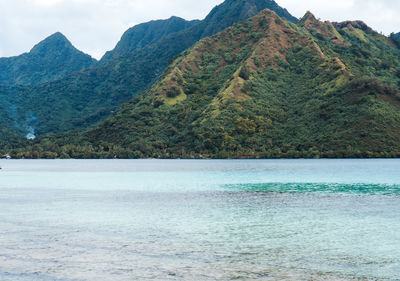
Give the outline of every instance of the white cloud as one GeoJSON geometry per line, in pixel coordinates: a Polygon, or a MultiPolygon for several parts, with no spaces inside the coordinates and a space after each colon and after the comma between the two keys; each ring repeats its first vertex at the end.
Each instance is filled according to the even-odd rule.
{"type": "Polygon", "coordinates": [[[102,56],[104,52],[113,48],[125,30],[136,24],[156,19],[164,19],[174,15],[189,19],[204,18],[213,7],[223,0],[205,0],[201,1],[183,0],[12,0],[0,0],[0,57],[18,55],[29,50],[41,40],[55,32],[60,31],[78,48],[98,58],[102,56]]]}
{"type": "Polygon", "coordinates": [[[58,4],[64,0],[33,0],[33,3],[36,5],[49,6],[58,4]]]}
{"type": "MultiPolygon", "coordinates": [[[[212,8],[224,0],[81,0],[0,0],[0,57],[16,55],[26,52],[37,43],[52,33],[59,31],[66,35],[76,47],[98,58],[106,51],[112,49],[118,41],[124,31],[135,24],[155,19],[168,18],[173,15],[189,19],[204,18],[212,8]]],[[[301,17],[307,10],[311,10],[317,17],[326,20],[337,21],[349,19],[361,19],[375,29],[388,34],[393,31],[400,31],[400,1],[394,0],[276,0],[280,5],[286,8],[297,17],[301,17]]]]}
{"type": "Polygon", "coordinates": [[[315,0],[276,0],[277,3],[286,8],[297,17],[302,17],[308,9],[315,14],[315,16],[324,20],[336,21],[353,20],[362,20],[375,30],[388,34],[392,32],[400,32],[400,1],[396,0],[315,0]]]}

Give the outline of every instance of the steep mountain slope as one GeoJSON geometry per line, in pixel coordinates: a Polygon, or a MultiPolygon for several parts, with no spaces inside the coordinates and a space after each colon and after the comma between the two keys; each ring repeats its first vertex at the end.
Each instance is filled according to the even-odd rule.
{"type": "Polygon", "coordinates": [[[290,20],[296,21],[287,11],[281,8],[273,0],[228,0],[214,9],[203,21],[193,25],[189,28],[162,38],[151,40],[155,43],[137,49],[127,54],[118,54],[111,59],[106,60],[97,67],[71,75],[64,79],[39,85],[19,92],[20,102],[17,107],[20,117],[30,112],[36,116],[35,131],[40,135],[52,132],[58,132],[86,128],[95,124],[111,114],[121,105],[148,88],[163,72],[169,61],[186,49],[196,43],[199,39],[222,30],[234,23],[239,22],[258,13],[262,9],[270,7],[290,20]]]}
{"type": "Polygon", "coordinates": [[[266,10],[250,20],[202,41],[174,61],[158,83],[145,94],[125,105],[121,113],[109,119],[100,127],[87,133],[86,139],[92,146],[86,152],[101,155],[115,154],[124,157],[338,157],[400,157],[400,59],[400,53],[388,38],[375,32],[361,21],[350,21],[341,23],[319,22],[310,12],[296,25],[283,20],[274,13],[266,10]]]}
{"type": "Polygon", "coordinates": [[[34,85],[62,78],[72,73],[94,65],[96,61],[92,58],[73,47],[66,37],[60,33],[55,33],[44,40],[32,48],[30,52],[19,56],[8,58],[0,58],[0,84],[9,85],[17,84],[22,85],[34,85]]]}
{"type": "Polygon", "coordinates": [[[151,44],[155,43],[159,40],[173,33],[175,33],[188,28],[198,23],[198,20],[188,21],[178,17],[171,17],[170,19],[164,20],[157,20],[137,25],[129,29],[125,32],[116,46],[113,50],[106,53],[102,59],[102,62],[106,61],[115,56],[128,54],[138,49],[143,48],[151,44]]]}
{"type": "Polygon", "coordinates": [[[126,57],[121,59],[130,64],[134,67],[133,72],[145,72],[150,85],[164,70],[170,60],[188,48],[192,46],[201,39],[215,34],[231,26],[236,23],[243,21],[254,16],[264,9],[268,8],[275,11],[283,17],[295,23],[297,19],[289,14],[286,9],[281,8],[274,0],[227,0],[214,8],[206,18],[197,24],[183,31],[172,34],[156,43],[135,52],[126,57]]]}
{"type": "MultiPolygon", "coordinates": [[[[120,58],[124,63],[132,66],[131,72],[136,73],[145,73],[145,81],[141,81],[147,86],[153,83],[162,73],[167,66],[171,59],[178,55],[201,39],[215,34],[234,24],[245,20],[254,16],[264,9],[268,8],[275,11],[283,17],[295,23],[297,19],[289,14],[286,9],[281,8],[274,0],[227,0],[214,8],[206,18],[197,24],[183,31],[172,34],[156,43],[132,53],[128,56],[120,58]]],[[[141,87],[138,92],[144,91],[141,87]]]]}

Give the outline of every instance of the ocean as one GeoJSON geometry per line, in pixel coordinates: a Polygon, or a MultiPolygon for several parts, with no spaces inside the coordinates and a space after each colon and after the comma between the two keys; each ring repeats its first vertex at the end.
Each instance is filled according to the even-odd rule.
{"type": "Polygon", "coordinates": [[[0,280],[226,280],[400,280],[400,160],[349,160],[0,160],[0,280]]]}

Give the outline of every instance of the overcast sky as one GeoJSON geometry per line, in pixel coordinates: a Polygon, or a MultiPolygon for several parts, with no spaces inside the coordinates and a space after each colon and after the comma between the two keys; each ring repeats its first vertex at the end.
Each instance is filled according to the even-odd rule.
{"type": "MultiPolygon", "coordinates": [[[[53,33],[59,31],[63,33],[77,48],[97,58],[101,57],[105,51],[112,49],[126,29],[136,24],[154,19],[168,18],[173,15],[179,16],[187,19],[203,19],[214,6],[223,2],[223,0],[0,0],[0,57],[17,55],[28,51],[37,43],[53,33]]],[[[337,21],[348,19],[361,19],[376,30],[388,34],[393,31],[400,32],[400,0],[276,0],[280,5],[288,9],[294,16],[301,17],[307,10],[311,10],[319,19],[337,21]]]]}

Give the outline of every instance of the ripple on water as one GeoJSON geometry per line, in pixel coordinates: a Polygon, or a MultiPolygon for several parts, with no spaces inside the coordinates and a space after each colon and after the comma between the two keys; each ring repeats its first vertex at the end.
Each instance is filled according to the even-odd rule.
{"type": "MultiPolygon", "coordinates": [[[[19,174],[11,173],[12,184],[0,183],[0,280],[253,280],[400,280],[400,205],[398,172],[400,161],[359,162],[360,161],[265,161],[183,162],[155,162],[155,168],[147,161],[143,168],[140,161],[116,162],[125,172],[99,172],[92,166],[85,168],[90,162],[66,162],[80,167],[81,173],[72,167],[65,167],[65,162],[51,162],[51,169],[40,161],[41,168],[35,167],[35,179],[30,181],[33,173],[15,170],[19,174]],[[371,174],[375,169],[379,174],[377,183],[371,174]],[[354,178],[348,171],[350,166],[354,168],[354,178]]],[[[108,164],[101,163],[99,169],[104,169],[108,164]]],[[[2,174],[3,179],[8,177],[7,171],[2,174]]]]}

